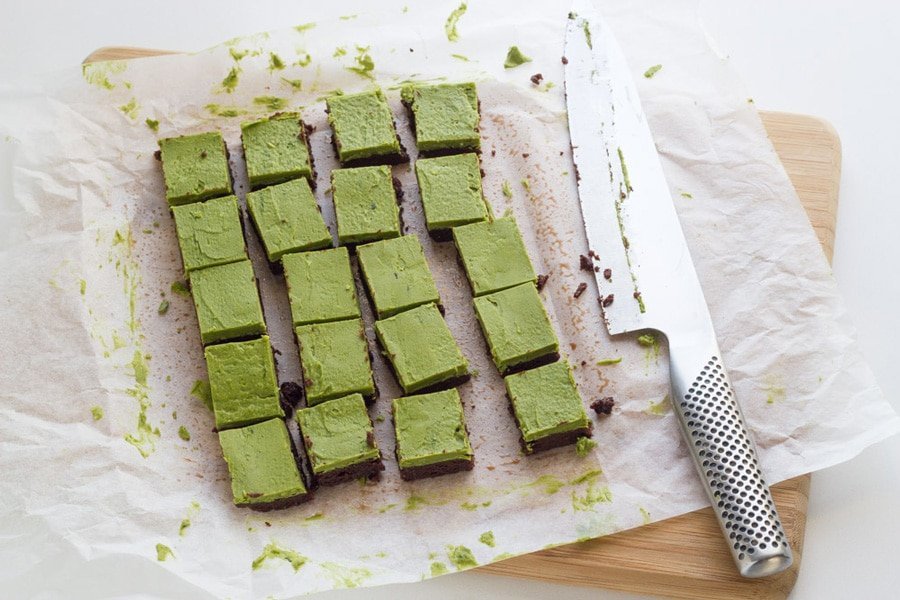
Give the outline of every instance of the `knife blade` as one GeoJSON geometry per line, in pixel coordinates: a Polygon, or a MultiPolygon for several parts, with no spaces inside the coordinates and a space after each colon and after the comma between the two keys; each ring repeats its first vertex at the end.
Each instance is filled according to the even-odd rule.
{"type": "Polygon", "coordinates": [[[665,179],[662,166],[626,60],[609,29],[587,0],[576,2],[567,22],[565,46],[565,85],[568,119],[582,215],[591,252],[598,257],[600,272],[595,272],[605,324],[611,336],[648,329],[666,337],[668,344],[673,407],[694,462],[737,567],[743,577],[764,577],[789,569],[794,559],[769,489],[762,474],[754,442],[745,423],[724,366],[707,305],[665,179]]]}

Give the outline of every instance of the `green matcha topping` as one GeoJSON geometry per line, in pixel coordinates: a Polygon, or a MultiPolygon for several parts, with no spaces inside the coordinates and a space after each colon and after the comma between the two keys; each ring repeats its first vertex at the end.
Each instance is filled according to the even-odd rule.
{"type": "Polygon", "coordinates": [[[380,241],[357,247],[360,267],[378,318],[382,319],[422,304],[440,302],[439,295],[427,263],[421,243],[415,235],[407,235],[396,238],[380,241]]]}
{"type": "Polygon", "coordinates": [[[366,397],[372,397],[375,392],[374,382],[369,357],[368,347],[364,332],[363,323],[359,318],[350,320],[303,325],[296,328],[296,335],[300,348],[300,356],[306,391],[307,405],[312,406],[331,399],[355,393],[359,393],[366,397]]]}
{"type": "Polygon", "coordinates": [[[208,132],[203,134],[160,139],[159,144],[166,191],[166,200],[173,206],[194,202],[208,198],[232,194],[231,179],[225,145],[220,132],[208,132]]]}
{"type": "Polygon", "coordinates": [[[276,377],[274,360],[268,336],[253,340],[213,345],[206,348],[205,353],[216,427],[220,430],[243,426],[271,418],[285,416],[279,401],[279,391],[276,377]]]}
{"type": "Polygon", "coordinates": [[[476,314],[488,344],[495,364],[502,374],[512,367],[554,353],[558,351],[558,341],[534,284],[526,283],[515,287],[474,298],[476,314]]]}
{"type": "Polygon", "coordinates": [[[247,194],[247,205],[255,226],[264,244],[268,259],[272,262],[277,262],[286,253],[328,247],[332,246],[332,239],[309,185],[305,179],[299,179],[264,188],[247,194]]]}
{"type": "Polygon", "coordinates": [[[392,365],[395,373],[405,393],[411,393],[448,380],[466,375],[468,371],[468,363],[462,354],[435,304],[426,304],[375,323],[376,334],[392,365]]]}
{"type": "Polygon", "coordinates": [[[480,148],[479,125],[480,117],[476,87],[474,83],[458,83],[459,84],[410,85],[403,88],[402,93],[403,100],[411,109],[414,116],[416,140],[419,150],[423,152],[442,150],[476,150],[480,148]]]}
{"type": "Polygon", "coordinates": [[[347,249],[342,247],[323,251],[296,253],[284,255],[282,259],[291,307],[292,319],[295,326],[305,324],[359,318],[360,314],[354,281],[347,249]]]}
{"type": "Polygon", "coordinates": [[[178,241],[181,251],[185,272],[189,273],[197,269],[243,260],[247,258],[237,199],[234,195],[185,205],[172,207],[178,241]]]}
{"type": "Polygon", "coordinates": [[[191,287],[203,344],[262,334],[266,332],[261,305],[250,260],[243,260],[238,262],[206,268],[191,272],[191,287]]]}
{"type": "Polygon", "coordinates": [[[568,364],[564,360],[533,369],[507,376],[504,381],[527,452],[531,452],[534,442],[556,434],[583,429],[590,429],[591,424],[587,417],[568,364]]]}
{"type": "Polygon", "coordinates": [[[480,167],[477,155],[473,153],[420,159],[414,164],[419,187],[427,226],[430,231],[441,230],[487,219],[488,214],[482,191],[480,167]]]}
{"type": "Polygon", "coordinates": [[[401,155],[403,151],[396,133],[392,114],[383,92],[379,89],[363,93],[332,95],[326,99],[329,122],[333,129],[339,160],[344,163],[366,159],[401,155]]]}
{"type": "Polygon", "coordinates": [[[375,442],[373,426],[361,394],[353,394],[311,407],[298,410],[296,415],[314,474],[318,474],[380,459],[380,453],[375,442]]]}
{"type": "Polygon", "coordinates": [[[481,222],[457,227],[452,230],[455,243],[474,294],[478,296],[528,282],[536,282],[536,276],[515,220],[511,217],[503,217],[490,222],[481,222]]]}
{"type": "Polygon", "coordinates": [[[339,169],[332,171],[332,186],[339,240],[341,244],[351,244],[400,236],[399,210],[390,168],[386,166],[375,166],[346,169],[339,169]]]}
{"type": "Polygon", "coordinates": [[[303,124],[298,114],[279,114],[266,119],[241,124],[242,141],[250,186],[254,188],[299,177],[311,178],[310,158],[303,124]]]}
{"type": "Polygon", "coordinates": [[[473,457],[473,451],[467,435],[462,404],[458,391],[454,389],[428,394],[401,397],[393,400],[393,414],[397,444],[397,458],[401,469],[416,467],[457,460],[471,461],[473,457]]]}
{"type": "Polygon", "coordinates": [[[234,503],[239,506],[270,503],[281,500],[286,500],[305,495],[307,491],[297,466],[287,428],[281,419],[273,419],[242,428],[219,432],[219,439],[231,478],[234,503]]]}
{"type": "Polygon", "coordinates": [[[508,51],[503,65],[505,69],[509,69],[514,68],[531,61],[530,57],[525,56],[517,46],[511,46],[508,51]]]}

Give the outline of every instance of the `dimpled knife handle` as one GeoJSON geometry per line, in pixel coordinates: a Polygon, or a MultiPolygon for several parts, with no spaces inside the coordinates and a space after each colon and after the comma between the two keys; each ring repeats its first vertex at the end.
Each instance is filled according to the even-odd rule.
{"type": "Polygon", "coordinates": [[[670,355],[673,405],[695,463],[735,562],[742,576],[754,578],[776,574],[789,568],[793,561],[792,552],[775,506],[771,492],[762,475],[755,446],[744,420],[715,339],[683,346],[670,344],[670,355]]]}

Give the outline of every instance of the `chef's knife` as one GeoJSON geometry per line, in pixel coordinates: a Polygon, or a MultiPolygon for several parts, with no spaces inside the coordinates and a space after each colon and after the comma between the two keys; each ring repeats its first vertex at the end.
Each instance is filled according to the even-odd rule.
{"type": "Polygon", "coordinates": [[[770,492],[762,474],[754,443],[743,418],[722,359],[707,306],[627,63],[604,21],[586,0],[577,2],[567,24],[565,51],[565,84],[570,132],[582,213],[590,249],[600,257],[596,276],[605,323],[612,336],[646,329],[664,335],[668,341],[673,408],[740,574],[746,577],[761,577],[781,572],[792,565],[792,553],[770,492]]]}

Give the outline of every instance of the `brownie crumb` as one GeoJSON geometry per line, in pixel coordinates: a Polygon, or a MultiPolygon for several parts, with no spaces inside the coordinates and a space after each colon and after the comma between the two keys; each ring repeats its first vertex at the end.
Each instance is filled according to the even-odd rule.
{"type": "Polygon", "coordinates": [[[595,265],[593,269],[595,273],[598,273],[600,271],[600,267],[595,265]]]}
{"type": "Polygon", "coordinates": [[[496,156],[496,151],[497,150],[493,149],[491,151],[491,156],[494,157],[496,156]]]}
{"type": "Polygon", "coordinates": [[[583,360],[580,363],[580,364],[582,367],[586,366],[587,362],[583,360]]]}
{"type": "Polygon", "coordinates": [[[603,276],[607,281],[611,281],[612,276],[612,272],[611,268],[605,268],[603,272],[603,276]]]}
{"type": "Polygon", "coordinates": [[[523,159],[527,159],[530,155],[529,153],[522,153],[522,155],[523,159]]]}
{"type": "Polygon", "coordinates": [[[541,274],[537,276],[536,286],[538,291],[542,291],[548,280],[550,275],[548,274],[541,274]]]}
{"type": "Polygon", "coordinates": [[[561,59],[562,64],[566,65],[567,63],[568,65],[568,59],[564,56],[562,56],[561,59]]]}
{"type": "Polygon", "coordinates": [[[580,269],[589,272],[593,270],[593,264],[592,259],[588,256],[583,255],[579,255],[579,259],[580,269]]]}
{"type": "Polygon", "coordinates": [[[540,85],[540,84],[543,79],[543,75],[540,73],[536,73],[530,77],[531,82],[535,85],[540,85]]]}
{"type": "Polygon", "coordinates": [[[271,523],[268,521],[266,521],[264,522],[265,526],[270,527],[271,527],[271,523]]]}
{"type": "Polygon", "coordinates": [[[589,249],[588,256],[596,260],[600,260],[600,256],[596,252],[591,249],[589,249]]]}
{"type": "Polygon", "coordinates": [[[286,382],[280,385],[280,394],[283,401],[292,407],[298,405],[302,399],[303,393],[301,386],[294,382],[286,382]]]}
{"type": "Polygon", "coordinates": [[[601,306],[605,308],[609,306],[613,303],[614,299],[614,294],[610,294],[604,297],[602,295],[600,299],[599,299],[601,306]]]}
{"type": "Polygon", "coordinates": [[[156,150],[153,154],[154,158],[158,161],[161,161],[161,152],[160,150],[156,150]]]}
{"type": "Polygon", "coordinates": [[[204,159],[207,158],[207,153],[205,150],[201,152],[200,157],[204,159]]]}
{"type": "Polygon", "coordinates": [[[585,282],[581,282],[577,287],[574,293],[574,298],[579,298],[584,292],[587,288],[587,284],[585,282]]]}
{"type": "Polygon", "coordinates": [[[590,405],[590,408],[595,411],[596,414],[601,415],[610,415],[615,402],[614,397],[605,397],[593,401],[590,405]]]}
{"type": "Polygon", "coordinates": [[[636,299],[640,299],[641,297],[641,292],[637,291],[636,290],[633,294],[633,297],[636,299]]]}
{"type": "Polygon", "coordinates": [[[372,431],[368,431],[366,437],[367,441],[367,445],[371,448],[375,448],[375,441],[374,434],[372,431]]]}

